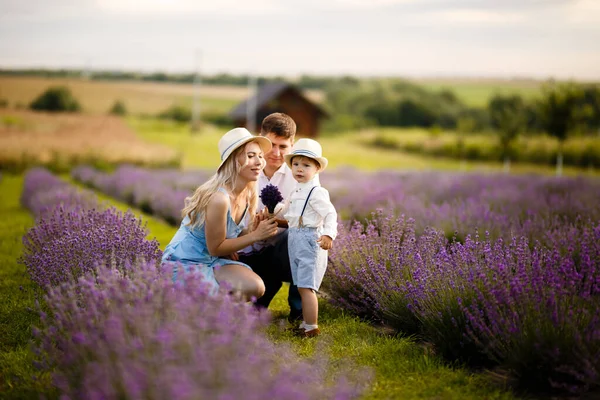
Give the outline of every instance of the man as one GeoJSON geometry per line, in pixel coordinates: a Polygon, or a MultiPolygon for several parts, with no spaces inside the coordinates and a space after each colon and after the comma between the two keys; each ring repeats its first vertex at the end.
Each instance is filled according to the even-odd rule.
{"type": "MultiPolygon", "coordinates": [[[[274,297],[282,286],[282,282],[290,282],[288,301],[290,308],[290,314],[288,318],[291,321],[302,320],[301,298],[297,288],[292,282],[290,265],[287,244],[287,223],[283,220],[278,220],[280,228],[276,236],[264,242],[256,243],[250,248],[246,248],[239,253],[239,261],[248,264],[263,280],[266,289],[264,295],[257,300],[257,305],[267,308],[274,297]]],[[[274,113],[267,116],[263,121],[261,127],[261,135],[266,137],[272,142],[272,150],[265,154],[266,166],[259,176],[258,185],[259,192],[269,184],[277,186],[285,200],[290,195],[296,184],[290,169],[284,161],[284,156],[291,152],[296,131],[296,125],[292,118],[282,113],[274,113]]],[[[262,210],[265,206],[259,201],[258,210],[262,210]]]]}

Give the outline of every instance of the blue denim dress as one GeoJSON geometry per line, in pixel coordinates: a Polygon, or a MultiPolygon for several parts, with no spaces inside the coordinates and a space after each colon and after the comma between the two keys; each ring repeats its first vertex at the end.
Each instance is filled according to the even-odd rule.
{"type": "MultiPolygon", "coordinates": [[[[205,227],[205,223],[198,227],[193,227],[189,226],[190,219],[186,216],[183,220],[178,230],[171,241],[166,247],[162,257],[162,263],[178,263],[179,265],[173,268],[173,281],[177,280],[179,271],[188,272],[196,272],[202,274],[207,282],[212,284],[215,292],[218,288],[218,283],[215,278],[214,273],[214,268],[229,264],[236,264],[251,269],[248,265],[240,262],[210,255],[206,244],[205,227]]],[[[245,215],[248,209],[247,205],[240,223],[236,224],[231,215],[231,208],[227,212],[227,223],[226,238],[230,239],[238,237],[245,225],[245,215]]],[[[226,193],[225,189],[221,188],[220,190],[226,193]]]]}

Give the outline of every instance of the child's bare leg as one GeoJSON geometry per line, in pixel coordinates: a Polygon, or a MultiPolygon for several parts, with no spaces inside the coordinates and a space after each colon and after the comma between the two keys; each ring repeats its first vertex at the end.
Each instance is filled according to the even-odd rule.
{"type": "Polygon", "coordinates": [[[318,302],[316,294],[314,290],[307,288],[298,288],[302,301],[302,309],[304,321],[307,325],[317,325],[318,317],[318,302]]]}

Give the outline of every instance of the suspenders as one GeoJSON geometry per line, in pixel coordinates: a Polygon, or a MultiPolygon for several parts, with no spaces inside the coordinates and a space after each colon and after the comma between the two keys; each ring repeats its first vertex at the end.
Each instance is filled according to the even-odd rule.
{"type": "Polygon", "coordinates": [[[307,206],[309,199],[313,191],[317,186],[313,186],[310,191],[308,195],[302,210],[301,214],[299,218],[299,227],[303,228],[304,227],[303,222],[303,215],[307,206]]]}

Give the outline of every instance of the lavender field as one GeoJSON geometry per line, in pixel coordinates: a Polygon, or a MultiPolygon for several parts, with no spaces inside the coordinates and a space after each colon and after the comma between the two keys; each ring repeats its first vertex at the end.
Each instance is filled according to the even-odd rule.
{"type": "MultiPolygon", "coordinates": [[[[449,238],[462,238],[477,231],[482,235],[489,234],[491,238],[527,237],[529,241],[546,243],[551,239],[555,230],[575,229],[587,219],[600,221],[600,208],[597,201],[600,196],[600,181],[589,178],[561,178],[531,175],[467,174],[436,172],[398,172],[392,171],[366,172],[350,169],[338,169],[327,172],[320,180],[329,191],[343,222],[362,221],[378,209],[413,218],[418,233],[429,227],[444,231],[449,238]]],[[[181,171],[173,170],[153,170],[124,165],[111,174],[88,167],[78,167],[71,172],[75,180],[162,218],[174,225],[179,225],[184,198],[208,178],[211,172],[202,170],[181,171]]]]}
{"type": "MultiPolygon", "coordinates": [[[[600,181],[582,178],[434,173],[364,172],[346,169],[330,171],[321,178],[341,216],[340,227],[342,233],[330,255],[330,263],[323,289],[333,304],[371,321],[387,324],[403,335],[414,335],[434,346],[437,352],[446,358],[476,366],[506,371],[519,386],[538,391],[561,391],[579,393],[595,389],[600,381],[600,319],[597,314],[600,300],[600,181]]],[[[150,211],[176,224],[186,195],[208,175],[203,172],[153,171],[124,166],[111,175],[85,167],[72,171],[75,179],[150,211]]]]}
{"type": "Polygon", "coordinates": [[[176,282],[171,281],[173,264],[160,266],[161,251],[157,240],[146,240],[147,230],[131,212],[123,213],[96,202],[91,192],[79,190],[43,169],[33,169],[25,178],[21,202],[36,216],[36,223],[23,238],[23,252],[20,261],[43,295],[45,307],[38,306],[41,321],[33,328],[35,364],[39,371],[52,374],[53,383],[63,398],[167,398],[171,399],[228,398],[351,399],[362,393],[371,376],[369,369],[359,368],[351,373],[338,369],[334,376],[327,374],[330,369],[326,356],[318,354],[308,359],[299,357],[287,347],[269,341],[264,332],[269,320],[268,314],[258,312],[252,307],[227,294],[227,287],[216,296],[209,295],[209,287],[197,276],[190,274],[176,282]]]}

